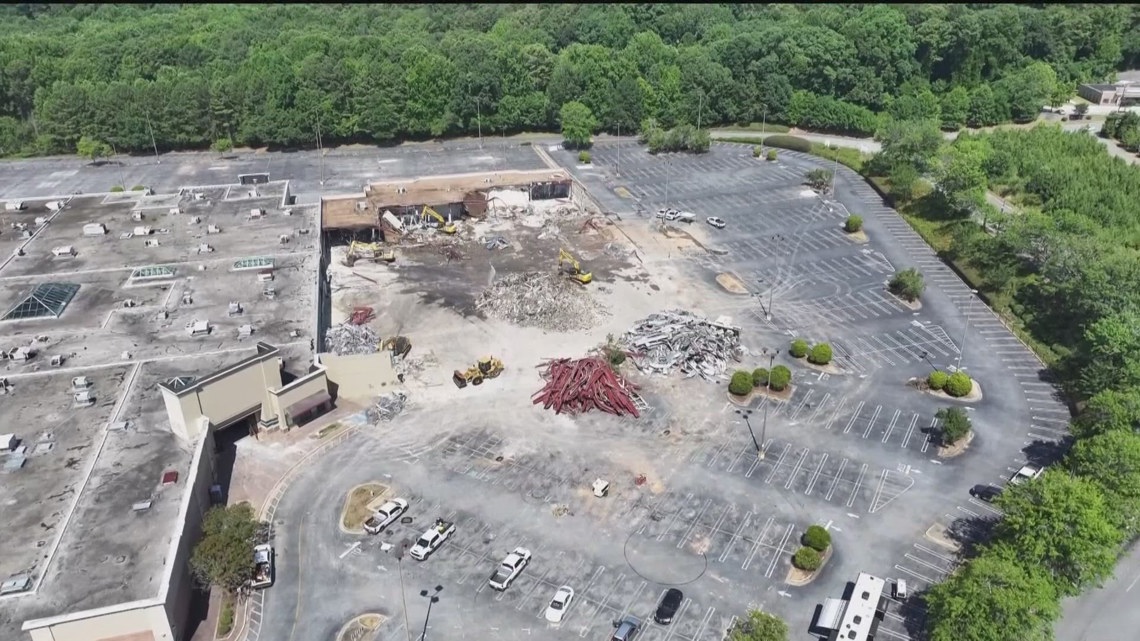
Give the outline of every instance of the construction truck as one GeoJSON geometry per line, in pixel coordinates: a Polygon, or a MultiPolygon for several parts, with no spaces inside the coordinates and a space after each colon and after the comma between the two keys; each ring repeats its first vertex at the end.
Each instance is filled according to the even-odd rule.
{"type": "Polygon", "coordinates": [[[592,282],[592,273],[583,270],[578,260],[565,249],[560,249],[559,254],[559,270],[573,280],[581,284],[586,284],[592,282]]]}
{"type": "Polygon", "coordinates": [[[466,370],[455,370],[453,374],[453,380],[457,387],[461,389],[465,387],[469,384],[474,385],[480,385],[486,379],[496,378],[504,369],[504,365],[502,361],[492,356],[487,356],[479,359],[476,365],[471,367],[466,370]]]}
{"type": "Polygon", "coordinates": [[[380,245],[376,243],[366,243],[354,240],[350,243],[346,252],[344,263],[347,267],[352,267],[357,260],[371,260],[377,262],[392,262],[396,259],[394,252],[390,250],[386,250],[380,245]]]}
{"type": "Polygon", "coordinates": [[[423,216],[435,219],[438,223],[438,229],[446,234],[454,234],[457,232],[457,228],[454,224],[447,221],[444,217],[431,207],[427,205],[424,205],[423,210],[423,216]]]}

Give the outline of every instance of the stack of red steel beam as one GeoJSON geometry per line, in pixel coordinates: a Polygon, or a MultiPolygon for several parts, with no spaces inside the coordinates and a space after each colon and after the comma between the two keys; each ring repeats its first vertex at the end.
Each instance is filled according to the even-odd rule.
{"type": "Polygon", "coordinates": [[[620,416],[625,415],[640,416],[630,394],[638,388],[617,375],[605,360],[595,357],[574,360],[568,358],[552,360],[538,367],[546,367],[542,377],[547,381],[546,385],[532,396],[533,404],[543,404],[544,409],[554,409],[555,413],[575,414],[597,410],[620,416]]]}
{"type": "Polygon", "coordinates": [[[373,307],[361,306],[354,309],[349,320],[352,325],[362,325],[370,321],[376,317],[374,311],[373,307]]]}

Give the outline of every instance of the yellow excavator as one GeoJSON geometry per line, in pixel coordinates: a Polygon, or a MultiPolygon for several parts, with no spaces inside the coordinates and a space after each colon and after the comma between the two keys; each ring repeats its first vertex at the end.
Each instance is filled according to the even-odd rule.
{"type": "Polygon", "coordinates": [[[457,232],[457,228],[454,224],[447,221],[444,217],[431,207],[427,205],[424,205],[423,210],[423,216],[435,219],[438,223],[438,229],[445,234],[454,234],[457,232]]]}
{"type": "Polygon", "coordinates": [[[386,250],[380,245],[376,243],[366,243],[354,240],[350,244],[346,253],[344,262],[346,266],[352,267],[357,260],[372,260],[378,262],[392,262],[396,259],[393,250],[386,250]]]}
{"type": "Polygon", "coordinates": [[[486,356],[479,359],[476,365],[471,367],[466,370],[455,370],[453,374],[453,380],[457,387],[461,389],[466,387],[468,384],[475,385],[480,385],[486,379],[496,378],[504,369],[504,365],[502,361],[492,356],[486,356]]]}
{"type": "Polygon", "coordinates": [[[583,285],[592,282],[592,273],[583,270],[578,260],[565,249],[560,249],[559,254],[559,270],[573,280],[583,285]]]}

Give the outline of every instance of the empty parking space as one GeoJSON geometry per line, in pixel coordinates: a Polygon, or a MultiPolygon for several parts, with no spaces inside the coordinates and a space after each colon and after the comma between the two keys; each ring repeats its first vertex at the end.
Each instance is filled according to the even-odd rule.
{"type": "Polygon", "coordinates": [[[956,358],[960,351],[945,330],[940,325],[924,324],[915,321],[905,328],[896,330],[832,340],[836,365],[848,371],[867,372],[876,369],[924,362],[933,363],[946,363],[956,358]]]}
{"type": "MultiPolygon", "coordinates": [[[[822,324],[832,326],[849,328],[855,323],[881,318],[897,317],[911,314],[910,310],[893,296],[878,287],[810,300],[773,300],[772,315],[791,329],[815,327],[822,324]]],[[[891,348],[885,344],[878,347],[873,351],[891,348]]]]}

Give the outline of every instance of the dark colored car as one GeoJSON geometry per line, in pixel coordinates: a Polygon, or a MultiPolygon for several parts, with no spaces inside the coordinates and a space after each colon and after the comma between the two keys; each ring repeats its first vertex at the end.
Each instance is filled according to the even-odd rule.
{"type": "Polygon", "coordinates": [[[654,615],[654,619],[658,624],[667,625],[671,623],[679,608],[683,599],[683,594],[681,590],[674,588],[670,588],[663,596],[654,615]]]}
{"type": "Polygon", "coordinates": [[[996,498],[1002,493],[1002,489],[992,485],[975,485],[970,491],[971,496],[989,502],[993,501],[996,498]]]}

